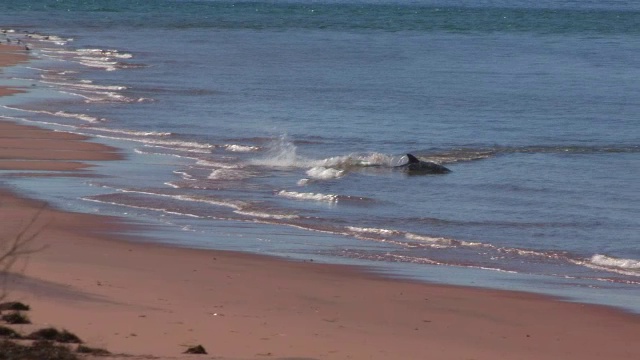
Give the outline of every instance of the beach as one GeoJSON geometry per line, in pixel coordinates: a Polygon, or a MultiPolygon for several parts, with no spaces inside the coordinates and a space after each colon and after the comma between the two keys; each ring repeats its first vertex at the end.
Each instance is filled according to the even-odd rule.
{"type": "MultiPolygon", "coordinates": [[[[526,293],[420,283],[385,277],[369,269],[260,256],[237,252],[200,250],[160,245],[135,234],[143,225],[113,217],[59,211],[26,194],[16,194],[8,187],[0,191],[0,236],[4,239],[15,237],[33,218],[32,231],[38,235],[28,244],[33,251],[14,266],[15,273],[7,283],[8,299],[26,302],[34,309],[28,313],[34,323],[21,329],[50,325],[73,331],[88,344],[135,357],[168,359],[197,357],[181,354],[190,346],[201,344],[209,353],[205,358],[242,359],[523,359],[639,359],[640,351],[637,335],[640,331],[640,316],[602,306],[571,303],[548,297],[526,293]]],[[[0,123],[0,169],[17,171],[13,176],[42,176],[45,170],[53,176],[91,176],[92,166],[100,166],[100,161],[117,161],[125,155],[116,149],[92,142],[90,138],[4,121],[0,123]]],[[[25,60],[24,56],[7,56],[4,45],[0,57],[6,67],[25,60]]]]}

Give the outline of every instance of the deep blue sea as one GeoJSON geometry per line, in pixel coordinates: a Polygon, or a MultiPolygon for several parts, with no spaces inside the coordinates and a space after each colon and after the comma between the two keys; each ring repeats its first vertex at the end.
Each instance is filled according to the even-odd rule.
{"type": "Polygon", "coordinates": [[[92,177],[21,177],[19,172],[0,172],[0,182],[65,209],[122,216],[148,225],[142,233],[149,239],[188,247],[238,250],[302,260],[369,266],[382,273],[426,281],[538,292],[640,311],[640,2],[627,0],[470,1],[338,0],[331,1],[3,0],[0,41],[29,46],[33,61],[0,72],[1,84],[28,87],[29,93],[0,99],[0,118],[93,136],[99,141],[122,148],[127,160],[97,164],[92,177]],[[453,170],[443,175],[413,175],[397,167],[407,161],[407,152],[453,170]]]}

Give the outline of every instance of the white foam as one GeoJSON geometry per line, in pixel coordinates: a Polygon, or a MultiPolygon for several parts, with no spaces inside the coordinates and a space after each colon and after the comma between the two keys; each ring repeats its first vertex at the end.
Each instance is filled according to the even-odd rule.
{"type": "MultiPolygon", "coordinates": [[[[145,150],[138,148],[134,148],[134,152],[138,154],[151,155],[156,155],[169,156],[179,158],[189,159],[193,160],[197,160],[198,159],[193,157],[180,155],[179,154],[163,153],[156,152],[145,150]]],[[[95,137],[99,137],[101,136],[97,136],[95,137]]]]}
{"type": "Polygon", "coordinates": [[[324,159],[316,160],[303,157],[297,154],[297,147],[291,142],[285,134],[266,146],[266,153],[264,157],[252,160],[251,163],[256,165],[276,167],[311,168],[311,172],[310,176],[316,179],[328,179],[341,177],[348,169],[356,167],[381,166],[390,164],[393,158],[387,155],[378,153],[362,154],[353,154],[342,156],[337,156],[324,159]]]}
{"type": "Polygon", "coordinates": [[[179,175],[185,180],[195,180],[191,175],[184,171],[182,171],[174,170],[173,173],[179,175]]]}
{"type": "MultiPolygon", "coordinates": [[[[38,124],[48,126],[60,127],[72,129],[77,129],[77,126],[57,123],[51,122],[31,120],[29,119],[15,117],[5,116],[0,115],[1,118],[29,123],[38,124]]],[[[79,132],[77,132],[73,130],[65,130],[66,132],[83,135],[87,135],[79,132]]],[[[7,108],[9,107],[3,106],[1,106],[7,108]]],[[[53,130],[56,131],[61,131],[59,130],[53,130]]]]}
{"type": "Polygon", "coordinates": [[[247,172],[234,169],[227,169],[223,168],[221,169],[217,169],[212,171],[208,177],[208,179],[213,180],[241,180],[250,177],[247,172]]]}
{"type": "Polygon", "coordinates": [[[338,168],[360,167],[375,166],[390,165],[393,158],[387,155],[379,153],[372,153],[368,154],[351,154],[349,155],[332,157],[318,161],[316,165],[320,166],[338,168]]]}
{"type": "Polygon", "coordinates": [[[112,57],[124,59],[129,59],[133,57],[133,55],[129,53],[122,53],[117,50],[109,49],[78,49],[76,53],[84,55],[89,55],[101,57],[112,57]]]}
{"type": "Polygon", "coordinates": [[[454,240],[441,237],[434,237],[410,233],[406,233],[405,238],[409,240],[425,243],[428,243],[434,245],[446,247],[454,246],[456,242],[454,240]]]}
{"type": "Polygon", "coordinates": [[[237,210],[233,212],[242,215],[260,218],[267,219],[275,219],[279,220],[296,219],[300,217],[298,215],[286,214],[268,213],[256,211],[237,210]]]}
{"type": "Polygon", "coordinates": [[[183,212],[179,212],[168,210],[168,209],[139,206],[134,205],[108,201],[100,200],[88,197],[82,198],[82,200],[93,202],[106,204],[118,206],[122,206],[132,208],[145,210],[156,211],[168,214],[175,215],[191,217],[196,218],[202,218],[202,216],[197,215],[183,212]]]}
{"type": "MultiPolygon", "coordinates": [[[[29,66],[25,66],[25,68],[32,70],[40,71],[45,72],[51,71],[49,70],[40,68],[29,66]]],[[[64,75],[65,72],[61,72],[61,73],[58,74],[60,75],[64,75]]]]}
{"type": "Polygon", "coordinates": [[[207,198],[191,196],[187,195],[167,194],[151,192],[143,191],[122,189],[118,189],[119,192],[128,193],[132,193],[170,198],[183,201],[204,203],[213,205],[218,206],[231,208],[235,210],[240,210],[247,205],[240,201],[230,201],[207,198]]]}
{"type": "Polygon", "coordinates": [[[625,275],[629,276],[640,277],[640,261],[633,259],[627,259],[615,258],[600,254],[596,254],[590,258],[582,260],[575,260],[569,259],[569,261],[577,265],[584,266],[593,269],[625,275]]]}
{"type": "Polygon", "coordinates": [[[92,123],[103,121],[106,119],[102,119],[85,114],[80,114],[70,113],[63,111],[57,111],[57,112],[50,114],[52,115],[61,117],[72,118],[76,118],[76,119],[92,123]]]}
{"type": "Polygon", "coordinates": [[[227,151],[236,152],[254,152],[259,150],[261,148],[254,146],[248,146],[233,144],[226,144],[223,146],[227,151]]]}
{"type": "Polygon", "coordinates": [[[133,57],[133,55],[129,53],[121,53],[116,50],[90,49],[79,49],[75,51],[52,49],[45,49],[44,52],[49,54],[53,53],[64,56],[65,59],[77,62],[85,66],[93,68],[102,69],[106,71],[114,71],[122,67],[126,67],[126,65],[118,62],[117,59],[129,59],[133,57]]]}
{"type": "Polygon", "coordinates": [[[114,61],[104,61],[106,60],[80,58],[80,59],[79,63],[83,65],[88,67],[104,69],[106,71],[113,71],[118,70],[116,66],[118,63],[114,61]]]}
{"type": "Polygon", "coordinates": [[[288,140],[287,136],[284,135],[274,140],[266,147],[266,153],[264,157],[252,160],[251,164],[263,166],[278,167],[304,167],[308,163],[303,159],[298,157],[297,152],[297,147],[292,142],[288,140]]]}
{"type": "MultiPolygon", "coordinates": [[[[498,252],[505,253],[516,254],[520,256],[538,257],[547,258],[557,258],[561,257],[558,254],[547,252],[538,251],[525,249],[511,248],[507,248],[501,247],[503,248],[497,248],[498,252]]],[[[495,246],[486,244],[485,247],[493,247],[495,246]]]]}
{"type": "Polygon", "coordinates": [[[172,182],[165,182],[164,185],[177,189],[177,188],[181,188],[180,186],[172,182]]]}
{"type": "Polygon", "coordinates": [[[87,127],[84,129],[89,129],[97,131],[104,132],[122,134],[135,136],[152,137],[165,137],[173,134],[170,132],[143,131],[130,130],[126,129],[112,129],[92,127],[87,127]]]}
{"type": "Polygon", "coordinates": [[[325,202],[334,203],[338,202],[338,196],[331,194],[309,193],[304,193],[288,191],[282,190],[277,193],[277,195],[283,197],[298,200],[309,200],[325,202]]]}
{"type": "Polygon", "coordinates": [[[60,55],[74,55],[78,53],[76,51],[68,50],[57,48],[48,48],[42,47],[44,48],[39,48],[39,51],[44,54],[48,54],[52,53],[60,55]]]}
{"type": "Polygon", "coordinates": [[[444,265],[446,264],[431,259],[425,258],[416,257],[404,255],[392,254],[390,253],[386,255],[397,261],[402,262],[407,262],[419,264],[438,265],[444,265]]]}
{"type": "Polygon", "coordinates": [[[196,165],[200,166],[217,168],[230,169],[236,169],[240,167],[239,165],[235,164],[230,164],[218,162],[216,162],[208,160],[197,160],[196,165]]]}
{"type": "Polygon", "coordinates": [[[103,120],[86,114],[79,114],[62,111],[53,112],[44,110],[31,110],[18,108],[7,106],[2,107],[13,110],[26,112],[33,113],[37,113],[66,118],[75,118],[87,122],[94,123],[99,122],[103,120]]]}
{"type": "Polygon", "coordinates": [[[58,36],[52,35],[32,34],[28,34],[27,36],[28,38],[42,42],[49,42],[62,46],[66,45],[69,42],[74,40],[71,38],[64,39],[58,36]]]}
{"type": "MultiPolygon", "coordinates": [[[[138,142],[146,144],[155,145],[161,145],[180,148],[212,149],[214,146],[210,144],[206,144],[195,142],[175,140],[168,140],[148,138],[141,137],[137,138],[119,137],[103,135],[95,134],[83,134],[86,135],[116,140],[122,140],[138,142]]],[[[77,132],[81,135],[83,133],[77,132]]]]}
{"type": "Polygon", "coordinates": [[[394,236],[402,234],[402,232],[396,230],[386,229],[375,228],[371,228],[355,227],[349,226],[346,228],[350,231],[358,233],[365,233],[381,235],[386,236],[394,236]]]}
{"type": "Polygon", "coordinates": [[[83,98],[88,103],[101,103],[110,102],[125,103],[140,102],[140,99],[136,99],[127,97],[121,94],[114,92],[104,92],[100,91],[92,92],[88,94],[82,94],[74,92],[60,90],[61,93],[68,94],[73,96],[77,96],[83,98]]]}
{"type": "Polygon", "coordinates": [[[605,255],[597,254],[593,255],[590,261],[593,264],[601,266],[618,268],[622,269],[633,270],[640,270],[640,260],[619,258],[610,257],[605,255]]]}
{"type": "Polygon", "coordinates": [[[116,85],[100,85],[94,84],[90,82],[85,82],[81,80],[79,83],[74,83],[54,81],[41,80],[40,82],[44,84],[60,86],[64,87],[68,87],[80,90],[95,91],[99,90],[106,91],[120,91],[128,89],[126,86],[116,85]]]}
{"type": "MultiPolygon", "coordinates": [[[[185,152],[203,154],[208,154],[212,151],[208,148],[191,148],[175,146],[166,146],[154,144],[145,144],[144,147],[163,149],[179,152],[185,152]]],[[[172,154],[160,153],[167,155],[178,155],[176,154],[172,154]]],[[[181,157],[192,158],[192,157],[179,156],[177,157],[181,157]]],[[[194,157],[193,157],[193,159],[198,159],[194,157]]]]}
{"type": "Polygon", "coordinates": [[[322,180],[326,180],[339,178],[343,176],[346,171],[332,168],[327,168],[320,166],[318,167],[314,167],[308,170],[306,174],[313,179],[322,180]]]}

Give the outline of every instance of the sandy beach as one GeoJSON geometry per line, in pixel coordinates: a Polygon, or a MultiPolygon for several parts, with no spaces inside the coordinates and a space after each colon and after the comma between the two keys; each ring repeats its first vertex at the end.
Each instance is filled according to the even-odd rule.
{"type": "MultiPolygon", "coordinates": [[[[47,325],[68,329],[78,335],[89,345],[138,358],[317,359],[640,359],[640,317],[607,307],[570,303],[543,296],[521,293],[418,283],[381,277],[362,269],[309,262],[295,262],[241,253],[184,249],[155,244],[151,241],[121,234],[133,234],[143,225],[126,223],[122,219],[59,211],[38,200],[5,187],[0,189],[0,238],[4,242],[15,237],[34,219],[30,229],[36,237],[27,245],[35,252],[20,259],[7,285],[8,299],[26,302],[34,309],[29,314],[34,324],[18,327],[24,332],[47,325]],[[200,344],[206,348],[210,355],[182,355],[187,347],[200,344]]],[[[116,161],[123,156],[117,149],[95,143],[83,136],[46,130],[0,120],[0,170],[46,170],[58,176],[91,176],[91,166],[97,161],[116,161]]],[[[9,66],[27,58],[14,48],[0,47],[0,65],[9,66]]],[[[16,90],[6,89],[1,94],[7,95],[16,90]]]]}

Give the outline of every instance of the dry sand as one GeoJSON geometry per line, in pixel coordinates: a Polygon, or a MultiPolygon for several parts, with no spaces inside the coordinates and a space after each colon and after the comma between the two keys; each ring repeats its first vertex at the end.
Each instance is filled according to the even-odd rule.
{"type": "MultiPolygon", "coordinates": [[[[35,324],[22,326],[23,333],[48,324],[74,332],[90,345],[140,358],[309,359],[491,359],[581,359],[640,359],[640,317],[605,307],[564,302],[542,296],[514,292],[425,284],[384,278],[350,267],[297,262],[240,253],[184,249],[159,245],[117,235],[124,230],[134,232],[142,225],[125,223],[122,219],[58,211],[39,201],[17,196],[5,187],[0,192],[0,240],[6,241],[22,231],[35,218],[29,234],[38,234],[28,245],[37,252],[21,259],[13,269],[20,271],[8,281],[9,299],[26,302],[34,308],[29,315],[35,324]],[[202,344],[211,355],[181,355],[188,345],[202,344]]],[[[120,155],[114,149],[87,141],[78,135],[54,132],[0,121],[0,166],[4,169],[55,171],[56,176],[91,173],[83,161],[116,160],[120,155]]]]}

